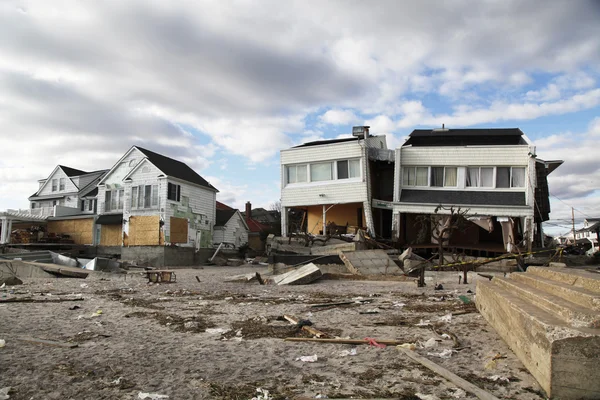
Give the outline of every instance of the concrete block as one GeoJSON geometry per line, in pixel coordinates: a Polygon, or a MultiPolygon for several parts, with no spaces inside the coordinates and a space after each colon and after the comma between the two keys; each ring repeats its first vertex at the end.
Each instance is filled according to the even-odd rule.
{"type": "Polygon", "coordinates": [[[310,263],[306,265],[288,272],[284,274],[272,277],[272,281],[278,285],[298,285],[307,284],[312,282],[320,278],[322,274],[321,270],[313,263],[310,263]]]}
{"type": "Polygon", "coordinates": [[[362,250],[364,251],[344,252],[340,252],[340,258],[344,263],[349,271],[354,274],[363,275],[402,275],[403,272],[384,250],[362,250]]]}
{"type": "Polygon", "coordinates": [[[576,399],[600,399],[600,369],[596,368],[600,356],[600,314],[598,310],[597,293],[587,288],[597,288],[598,278],[584,271],[530,267],[526,273],[513,273],[510,279],[495,277],[492,281],[478,280],[476,302],[479,311],[529,370],[549,396],[563,400],[576,399]]]}

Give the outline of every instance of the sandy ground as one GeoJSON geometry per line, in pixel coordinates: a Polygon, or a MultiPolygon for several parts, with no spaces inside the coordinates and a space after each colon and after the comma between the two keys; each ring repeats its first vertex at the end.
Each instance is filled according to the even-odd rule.
{"type": "Polygon", "coordinates": [[[476,280],[482,278],[471,274],[469,285],[459,285],[457,272],[430,272],[427,288],[418,288],[414,282],[323,280],[304,286],[262,286],[257,283],[224,283],[226,276],[257,271],[265,273],[264,267],[244,266],[177,270],[177,283],[151,285],[138,273],[119,276],[95,273],[86,279],[53,279],[27,280],[24,285],[0,289],[0,298],[25,297],[52,299],[82,296],[84,301],[52,303],[0,303],[0,338],[7,342],[0,350],[0,387],[12,386],[11,399],[138,399],[140,392],[165,395],[172,399],[251,399],[259,388],[268,390],[272,399],[293,398],[297,396],[340,398],[475,399],[449,382],[410,359],[396,348],[283,341],[284,337],[305,336],[304,332],[277,317],[287,314],[312,321],[314,327],[334,336],[358,339],[371,338],[433,343],[432,348],[417,348],[417,352],[500,398],[521,399],[543,399],[539,385],[471,304],[464,304],[459,295],[472,299],[476,280]],[[18,339],[25,337],[79,344],[75,349],[26,342],[18,339]],[[318,308],[310,304],[349,300],[360,298],[371,303],[318,308]],[[447,313],[470,312],[455,316],[448,322],[438,321],[447,313]],[[298,357],[317,355],[317,362],[301,362],[298,357]],[[433,355],[454,347],[449,359],[433,355]],[[438,335],[444,332],[456,335],[458,343],[438,335]],[[435,282],[441,282],[446,290],[434,291],[435,282]],[[434,326],[417,326],[421,320],[429,320],[434,326]]]}

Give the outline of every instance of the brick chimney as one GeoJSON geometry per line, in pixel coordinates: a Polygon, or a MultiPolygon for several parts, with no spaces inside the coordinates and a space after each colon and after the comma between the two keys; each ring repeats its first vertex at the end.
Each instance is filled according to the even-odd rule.
{"type": "Polygon", "coordinates": [[[249,219],[253,218],[252,217],[252,214],[251,209],[252,211],[252,206],[250,201],[249,200],[246,204],[245,209],[246,218],[249,219]]]}

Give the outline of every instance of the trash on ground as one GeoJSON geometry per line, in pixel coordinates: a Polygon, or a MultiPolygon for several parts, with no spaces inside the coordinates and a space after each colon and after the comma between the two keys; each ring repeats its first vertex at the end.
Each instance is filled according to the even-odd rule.
{"type": "Polygon", "coordinates": [[[355,348],[353,348],[349,350],[343,350],[339,352],[339,355],[342,357],[351,356],[355,356],[357,353],[357,349],[355,348]]]}
{"type": "Polygon", "coordinates": [[[419,323],[415,324],[415,326],[419,326],[422,327],[431,325],[430,320],[425,320],[421,319],[419,323]]]}
{"type": "Polygon", "coordinates": [[[318,356],[315,354],[316,355],[308,356],[303,356],[296,358],[296,361],[307,362],[315,362],[318,360],[318,356]]]}
{"type": "Polygon", "coordinates": [[[11,392],[12,388],[10,387],[2,387],[4,388],[0,388],[0,400],[7,400],[10,398],[9,393],[11,392]]]}
{"type": "Polygon", "coordinates": [[[441,322],[450,323],[452,319],[452,314],[450,313],[438,318],[438,321],[441,322]]]}
{"type": "Polygon", "coordinates": [[[90,316],[93,318],[94,317],[98,317],[102,315],[103,313],[103,311],[102,310],[98,310],[90,316]]]}
{"type": "Polygon", "coordinates": [[[273,398],[270,394],[268,390],[260,388],[258,388],[257,387],[256,392],[259,393],[250,400],[272,400],[273,398]]]}
{"type": "Polygon", "coordinates": [[[506,377],[499,375],[492,375],[494,376],[490,376],[488,379],[492,381],[497,382],[497,381],[509,383],[510,381],[508,377],[506,377]]]}
{"type": "Polygon", "coordinates": [[[416,348],[416,344],[412,343],[403,343],[403,344],[396,346],[399,348],[403,348],[411,350],[415,350],[416,348]]]}
{"type": "Polygon", "coordinates": [[[0,348],[5,347],[6,342],[5,341],[4,339],[0,339],[0,348]]]}
{"type": "Polygon", "coordinates": [[[418,393],[419,392],[415,393],[415,396],[422,400],[439,400],[439,398],[437,396],[433,395],[418,393]]]}
{"type": "Polygon", "coordinates": [[[139,392],[138,394],[138,398],[141,399],[148,399],[155,400],[164,399],[168,399],[169,397],[168,395],[164,395],[155,393],[149,393],[139,392]]]}
{"type": "Polygon", "coordinates": [[[438,343],[437,342],[434,338],[431,338],[426,341],[427,342],[422,343],[421,347],[424,348],[431,348],[436,347],[438,343]]]}
{"type": "Polygon", "coordinates": [[[434,353],[428,352],[427,355],[442,358],[450,358],[452,355],[454,351],[455,350],[450,349],[446,349],[438,353],[434,353]]]}

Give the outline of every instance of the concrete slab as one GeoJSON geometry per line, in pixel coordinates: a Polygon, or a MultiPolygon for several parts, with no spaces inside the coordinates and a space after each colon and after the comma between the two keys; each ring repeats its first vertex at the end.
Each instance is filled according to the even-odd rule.
{"type": "Polygon", "coordinates": [[[321,278],[322,274],[321,270],[313,263],[310,263],[306,265],[288,272],[281,275],[274,276],[270,279],[278,285],[298,285],[307,284],[321,278]]]}
{"type": "Polygon", "coordinates": [[[340,258],[351,273],[359,275],[403,275],[403,272],[384,250],[363,250],[359,251],[350,252],[340,251],[340,258]]]}
{"type": "Polygon", "coordinates": [[[346,243],[330,245],[320,246],[314,246],[310,248],[311,255],[338,255],[340,251],[355,251],[358,243],[352,242],[350,243],[346,243]]]}
{"type": "Polygon", "coordinates": [[[600,356],[600,313],[596,307],[597,292],[588,289],[596,289],[595,276],[572,270],[530,267],[526,273],[512,273],[509,279],[496,277],[491,281],[479,280],[477,284],[476,304],[482,315],[489,322],[537,380],[549,396],[563,400],[574,399],[600,399],[600,370],[596,367],[600,356]]]}
{"type": "Polygon", "coordinates": [[[21,279],[36,278],[55,278],[55,276],[34,265],[22,261],[4,260],[0,260],[0,277],[9,277],[14,276],[21,279]]]}

